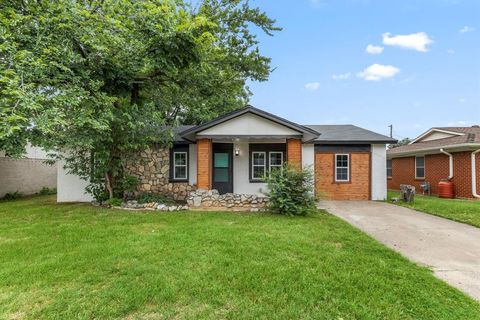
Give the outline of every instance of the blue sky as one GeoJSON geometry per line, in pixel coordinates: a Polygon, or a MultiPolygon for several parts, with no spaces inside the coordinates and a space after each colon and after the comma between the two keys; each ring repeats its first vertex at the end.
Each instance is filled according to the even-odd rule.
{"type": "Polygon", "coordinates": [[[257,0],[251,2],[268,13],[284,29],[273,37],[260,35],[260,48],[262,53],[272,58],[272,65],[275,69],[268,82],[248,84],[253,94],[250,104],[302,124],[354,124],[385,134],[389,132],[388,124],[394,124],[394,138],[414,137],[433,126],[468,126],[480,123],[480,1],[444,0],[404,0],[400,1],[370,0],[294,0],[261,1],[257,0]],[[370,45],[370,53],[365,50],[370,45]]]}

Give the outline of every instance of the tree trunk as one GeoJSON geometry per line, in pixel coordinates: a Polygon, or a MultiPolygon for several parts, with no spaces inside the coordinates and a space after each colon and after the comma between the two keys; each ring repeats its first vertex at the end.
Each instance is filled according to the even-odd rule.
{"type": "Polygon", "coordinates": [[[112,199],[113,197],[113,187],[111,183],[111,178],[109,173],[106,173],[105,176],[105,183],[107,190],[109,194],[109,199],[112,199]]]}

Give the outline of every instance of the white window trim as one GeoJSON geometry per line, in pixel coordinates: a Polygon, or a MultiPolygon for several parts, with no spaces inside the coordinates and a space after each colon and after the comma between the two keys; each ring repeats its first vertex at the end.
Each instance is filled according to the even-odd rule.
{"type": "Polygon", "coordinates": [[[271,172],[272,165],[271,162],[271,155],[274,154],[280,154],[281,156],[281,164],[279,165],[273,165],[274,168],[280,168],[281,171],[283,167],[283,152],[281,151],[272,151],[270,152],[269,153],[269,172],[271,172]]]}
{"type": "Polygon", "coordinates": [[[387,159],[386,166],[386,172],[387,178],[391,178],[393,174],[393,163],[392,159],[387,159]],[[390,168],[388,165],[390,162],[390,168]],[[390,176],[388,173],[390,170],[390,176]]]}
{"type": "MultiPolygon", "coordinates": [[[[348,154],[335,154],[335,181],[338,182],[350,182],[350,155],[348,154]],[[347,156],[347,178],[346,180],[340,179],[338,179],[337,164],[337,157],[339,156],[347,156]]],[[[342,168],[346,168],[344,167],[339,167],[342,168]]]]}
{"type": "Polygon", "coordinates": [[[426,172],[425,163],[425,156],[415,156],[415,179],[425,179],[426,172]],[[417,176],[417,158],[423,158],[423,167],[419,167],[423,169],[424,174],[423,177],[421,177],[417,176]]]}
{"type": "Polygon", "coordinates": [[[251,176],[251,180],[261,180],[265,179],[266,172],[267,158],[267,153],[263,151],[252,151],[252,157],[251,162],[252,160],[251,176]],[[264,164],[262,165],[255,165],[254,160],[255,153],[256,154],[263,154],[264,156],[264,164]],[[264,177],[262,178],[254,177],[254,168],[257,167],[263,167],[264,169],[264,177]]]}
{"type": "Polygon", "coordinates": [[[188,152],[183,151],[179,151],[177,152],[173,152],[173,179],[176,180],[187,180],[188,178],[188,152]],[[186,162],[185,160],[185,165],[177,165],[175,162],[175,158],[177,154],[184,154],[185,156],[186,162]],[[176,177],[176,167],[184,167],[186,168],[185,173],[185,177],[176,177]]]}

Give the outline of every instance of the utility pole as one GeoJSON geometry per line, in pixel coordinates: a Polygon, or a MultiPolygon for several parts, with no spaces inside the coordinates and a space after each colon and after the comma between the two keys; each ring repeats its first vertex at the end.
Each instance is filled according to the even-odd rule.
{"type": "Polygon", "coordinates": [[[388,126],[390,129],[390,138],[393,138],[393,124],[392,124],[388,126]]]}

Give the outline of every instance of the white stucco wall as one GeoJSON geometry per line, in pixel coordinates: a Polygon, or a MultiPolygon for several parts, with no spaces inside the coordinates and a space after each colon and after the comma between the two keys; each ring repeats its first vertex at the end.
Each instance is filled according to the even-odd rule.
{"type": "Polygon", "coordinates": [[[212,127],[196,134],[199,136],[210,136],[219,135],[238,136],[247,135],[251,136],[260,135],[258,136],[267,135],[299,135],[299,132],[296,131],[282,125],[258,116],[248,113],[212,127]]]}
{"type": "Polygon", "coordinates": [[[85,188],[88,184],[88,182],[79,178],[78,176],[70,174],[64,168],[64,162],[59,160],[58,164],[57,185],[57,202],[89,202],[93,200],[93,197],[89,194],[85,192],[85,188]]]}
{"type": "Polygon", "coordinates": [[[372,147],[372,177],[371,181],[372,185],[372,200],[382,200],[386,199],[387,195],[387,188],[386,165],[386,145],[382,144],[373,144],[372,147]]]}
{"type": "Polygon", "coordinates": [[[313,144],[303,144],[302,147],[302,167],[305,168],[310,168],[314,171],[314,163],[315,159],[314,146],[313,144]]]}
{"type": "Polygon", "coordinates": [[[197,145],[195,144],[190,144],[189,147],[189,184],[191,185],[195,185],[197,180],[197,145]]]}
{"type": "Polygon", "coordinates": [[[247,141],[243,141],[234,143],[234,149],[238,148],[240,152],[238,156],[233,155],[233,183],[234,181],[233,189],[234,193],[245,194],[254,194],[259,196],[263,195],[262,191],[266,191],[267,187],[266,183],[250,183],[249,178],[249,146],[247,141]]]}

